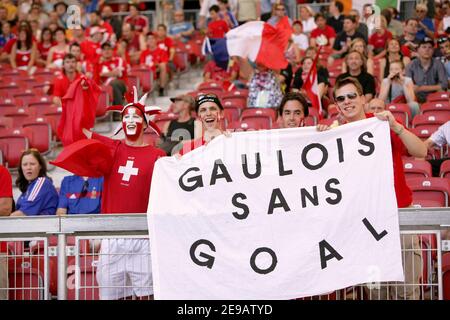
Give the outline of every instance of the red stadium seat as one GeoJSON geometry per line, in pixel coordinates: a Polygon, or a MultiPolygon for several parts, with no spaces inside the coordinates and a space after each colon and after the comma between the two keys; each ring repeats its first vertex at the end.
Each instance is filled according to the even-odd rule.
{"type": "Polygon", "coordinates": [[[221,94],[222,96],[223,90],[222,83],[217,81],[207,81],[209,82],[204,82],[199,85],[197,90],[202,92],[205,93],[214,93],[220,96],[221,94]]]}
{"type": "Polygon", "coordinates": [[[16,93],[20,92],[22,90],[17,82],[11,81],[12,82],[8,82],[0,83],[0,96],[3,97],[12,97],[13,94],[16,93]]]}
{"type": "Polygon", "coordinates": [[[15,101],[17,100],[13,98],[8,96],[0,96],[0,109],[6,107],[18,107],[22,105],[17,105],[21,102],[19,101],[15,101]]]}
{"type": "Polygon", "coordinates": [[[109,103],[109,93],[105,90],[101,90],[99,95],[96,110],[96,116],[97,118],[101,118],[105,116],[107,113],[107,109],[110,104],[109,103]]]}
{"type": "Polygon", "coordinates": [[[443,178],[450,179],[450,160],[446,160],[441,164],[440,171],[440,177],[443,178]]]}
{"type": "Polygon", "coordinates": [[[44,257],[34,257],[20,256],[22,257],[8,258],[9,296],[9,300],[44,300],[44,257]]]}
{"type": "Polygon", "coordinates": [[[158,127],[161,131],[162,131],[166,123],[173,121],[178,119],[178,115],[177,115],[174,113],[163,113],[155,115],[153,121],[158,127]]]}
{"type": "Polygon", "coordinates": [[[0,137],[0,150],[2,150],[4,160],[8,165],[8,169],[17,169],[20,164],[20,158],[23,151],[29,149],[29,143],[27,137],[19,130],[10,130],[13,131],[7,134],[2,134],[0,137]]]}
{"type": "Polygon", "coordinates": [[[139,76],[135,74],[128,74],[128,90],[129,92],[133,92],[133,88],[134,86],[137,88],[138,92],[142,92],[142,88],[140,86],[139,76]]]}
{"type": "MultiPolygon", "coordinates": [[[[78,300],[99,300],[99,289],[98,284],[96,278],[96,271],[97,257],[90,255],[80,255],[80,262],[79,289],[79,293],[78,300]]],[[[67,300],[76,300],[76,294],[75,290],[76,284],[76,280],[75,271],[69,275],[67,281],[68,285],[67,300]]]]}
{"type": "Polygon", "coordinates": [[[139,82],[141,86],[141,88],[144,93],[152,91],[154,87],[153,81],[154,77],[153,72],[148,68],[136,67],[131,69],[131,74],[135,75],[139,77],[139,82]]]}
{"type": "Polygon", "coordinates": [[[433,102],[427,102],[423,104],[420,106],[420,110],[422,114],[430,114],[428,113],[436,114],[440,114],[444,115],[447,119],[450,119],[450,102],[448,101],[435,101],[433,102]]]}
{"type": "Polygon", "coordinates": [[[61,118],[62,111],[62,107],[58,107],[54,105],[49,105],[51,106],[47,106],[43,112],[43,116],[46,122],[50,124],[52,131],[53,136],[57,138],[57,140],[59,139],[57,135],[57,130],[60,118],[61,118]]]}
{"type": "Polygon", "coordinates": [[[34,116],[34,114],[32,114],[33,111],[26,108],[20,108],[12,112],[5,113],[3,117],[10,118],[11,118],[13,123],[13,128],[21,128],[24,123],[30,120],[30,116],[34,116]]]}
{"type": "Polygon", "coordinates": [[[441,91],[439,92],[435,92],[428,95],[426,99],[428,102],[437,101],[449,101],[450,97],[450,96],[449,92],[445,91],[441,91]]]}
{"type": "Polygon", "coordinates": [[[48,154],[51,150],[52,133],[50,124],[46,123],[43,118],[37,118],[38,121],[30,122],[23,124],[23,130],[28,138],[30,147],[38,149],[41,154],[48,154]]]}
{"type": "Polygon", "coordinates": [[[405,176],[407,179],[411,178],[432,177],[432,170],[431,165],[428,161],[422,160],[406,159],[408,160],[403,160],[403,161],[405,176]]]}
{"type": "Polygon", "coordinates": [[[275,109],[269,108],[250,108],[242,110],[241,119],[242,121],[250,119],[254,119],[261,122],[262,127],[265,128],[270,129],[272,125],[276,120],[277,118],[277,114],[275,109]]]}
{"type": "Polygon", "coordinates": [[[156,146],[157,143],[159,139],[159,137],[152,129],[148,129],[144,131],[144,137],[143,135],[144,141],[145,143],[152,146],[156,146]]]}
{"type": "Polygon", "coordinates": [[[259,121],[255,121],[255,119],[247,119],[249,120],[241,121],[237,121],[230,124],[228,124],[227,129],[233,130],[236,131],[254,131],[264,129],[268,129],[261,126],[261,124],[259,121]]]}
{"type": "Polygon", "coordinates": [[[438,201],[430,200],[418,199],[414,199],[413,202],[413,207],[420,208],[439,207],[441,207],[441,203],[438,201]]]}
{"type": "Polygon", "coordinates": [[[429,129],[430,128],[434,128],[437,130],[438,127],[448,121],[448,118],[444,116],[446,115],[436,114],[420,114],[415,116],[412,122],[413,127],[416,128],[423,128],[425,127],[429,129]]]}
{"type": "Polygon", "coordinates": [[[442,269],[443,289],[443,296],[444,300],[450,300],[450,252],[449,252],[442,254],[442,269]]]}
{"type": "Polygon", "coordinates": [[[447,207],[449,202],[450,187],[449,182],[447,179],[432,177],[426,178],[419,178],[407,179],[407,184],[411,189],[413,193],[413,199],[418,200],[431,200],[438,201],[441,205],[441,207],[447,207]]]}
{"type": "Polygon", "coordinates": [[[13,94],[13,97],[17,100],[22,102],[21,106],[28,106],[30,102],[35,100],[36,96],[36,94],[31,89],[27,89],[22,92],[13,94]]]}
{"type": "Polygon", "coordinates": [[[221,98],[222,105],[228,102],[232,104],[240,107],[245,108],[247,107],[247,101],[248,95],[243,93],[240,91],[235,91],[231,92],[228,92],[223,94],[221,98]]]}
{"type": "Polygon", "coordinates": [[[411,113],[411,111],[408,105],[406,104],[394,103],[396,104],[390,104],[387,106],[387,110],[389,110],[394,116],[397,115],[402,119],[406,127],[409,127],[412,118],[411,113]]]}
{"type": "Polygon", "coordinates": [[[409,128],[408,130],[410,131],[420,138],[424,140],[430,137],[437,129],[435,126],[427,127],[429,126],[422,126],[419,128],[409,128]]]}
{"type": "Polygon", "coordinates": [[[226,101],[222,103],[225,112],[232,121],[238,121],[240,117],[242,112],[245,108],[246,107],[241,104],[240,106],[239,101],[234,100],[236,101],[226,101]]]}

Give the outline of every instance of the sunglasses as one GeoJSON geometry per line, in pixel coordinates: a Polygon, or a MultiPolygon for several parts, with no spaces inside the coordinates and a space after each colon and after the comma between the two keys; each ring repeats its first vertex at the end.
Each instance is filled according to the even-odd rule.
{"type": "Polygon", "coordinates": [[[345,95],[339,96],[338,96],[335,98],[336,102],[340,103],[344,102],[347,97],[350,100],[355,100],[359,95],[356,93],[350,93],[345,95]]]}
{"type": "Polygon", "coordinates": [[[448,41],[448,38],[446,37],[440,37],[442,38],[438,38],[437,42],[439,43],[437,44],[441,44],[444,43],[448,41]]]}
{"type": "Polygon", "coordinates": [[[89,184],[88,180],[85,180],[83,185],[82,190],[80,194],[80,198],[82,198],[86,197],[88,190],[89,184]]]}

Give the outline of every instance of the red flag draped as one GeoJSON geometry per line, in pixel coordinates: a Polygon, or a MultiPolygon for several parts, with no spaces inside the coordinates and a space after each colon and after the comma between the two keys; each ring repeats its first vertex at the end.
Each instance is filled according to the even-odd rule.
{"type": "Polygon", "coordinates": [[[302,88],[306,91],[312,105],[312,107],[318,110],[321,117],[323,113],[321,101],[319,94],[318,86],[317,65],[318,60],[320,52],[322,47],[320,47],[314,59],[313,64],[304,83],[302,88]]]}
{"type": "Polygon", "coordinates": [[[68,89],[66,94],[62,99],[62,114],[57,133],[64,146],[68,145],[75,141],[86,138],[82,132],[82,128],[90,129],[94,126],[96,109],[101,89],[91,80],[81,77],[81,78],[73,82],[68,89]],[[87,91],[81,87],[81,83],[84,79],[88,87],[87,91]]]}

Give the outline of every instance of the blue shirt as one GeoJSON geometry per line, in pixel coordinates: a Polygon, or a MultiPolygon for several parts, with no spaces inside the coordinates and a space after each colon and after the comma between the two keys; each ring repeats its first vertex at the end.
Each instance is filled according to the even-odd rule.
{"type": "Polygon", "coordinates": [[[10,35],[5,37],[2,33],[0,36],[0,48],[3,48],[9,40],[16,38],[16,36],[15,35],[11,33],[10,35]]]}
{"type": "Polygon", "coordinates": [[[50,179],[45,177],[39,177],[31,182],[28,187],[25,193],[23,193],[18,199],[16,206],[16,210],[22,211],[25,215],[29,216],[40,215],[55,215],[58,202],[58,196],[57,192],[50,179]]]}
{"type": "Polygon", "coordinates": [[[100,213],[101,203],[101,197],[103,189],[103,178],[88,178],[87,183],[87,189],[84,195],[82,192],[85,181],[82,177],[73,175],[64,177],[61,184],[59,199],[58,208],[67,208],[67,214],[91,214],[100,213]]]}
{"type": "MultiPolygon", "coordinates": [[[[171,36],[180,34],[180,33],[188,31],[194,28],[192,23],[185,21],[184,22],[176,23],[169,26],[169,30],[168,31],[171,36]]],[[[182,36],[183,40],[189,40],[190,38],[191,37],[182,36]]]]}
{"type": "MultiPolygon", "coordinates": [[[[429,18],[424,18],[421,22],[430,30],[434,32],[435,31],[433,21],[429,18]]],[[[426,34],[424,30],[422,29],[421,29],[417,32],[416,36],[419,40],[423,40],[425,38],[426,34]]],[[[420,29],[420,24],[419,27],[420,29]]]]}

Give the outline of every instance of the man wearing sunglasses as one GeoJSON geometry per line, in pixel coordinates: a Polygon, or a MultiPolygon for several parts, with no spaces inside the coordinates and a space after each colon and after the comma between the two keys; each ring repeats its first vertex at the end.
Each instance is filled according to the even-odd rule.
{"type": "MultiPolygon", "coordinates": [[[[427,149],[424,143],[416,136],[403,127],[404,126],[397,122],[391,112],[386,110],[375,114],[367,114],[363,111],[366,100],[363,94],[363,90],[360,84],[355,78],[347,77],[336,81],[333,93],[340,114],[347,123],[359,121],[374,116],[381,120],[389,122],[390,130],[394,178],[394,184],[398,207],[403,208],[411,206],[412,202],[412,195],[411,191],[406,183],[402,160],[402,156],[406,148],[407,152],[413,157],[424,158],[427,153],[427,149]]],[[[404,263],[408,263],[405,273],[405,281],[406,285],[397,291],[391,288],[396,293],[398,297],[406,299],[418,299],[420,295],[419,281],[422,273],[422,261],[418,239],[417,235],[402,235],[402,247],[405,252],[404,257],[404,263]],[[417,284],[413,287],[411,284],[417,284]]],[[[386,299],[388,293],[385,289],[377,293],[372,292],[371,296],[383,299],[386,299]]],[[[319,131],[330,129],[325,126],[318,126],[319,131]]]]}
{"type": "Polygon", "coordinates": [[[416,16],[419,22],[419,30],[417,33],[417,37],[421,40],[427,37],[433,38],[435,29],[434,26],[433,21],[429,18],[427,16],[428,9],[426,4],[421,3],[416,5],[416,16]]]}

